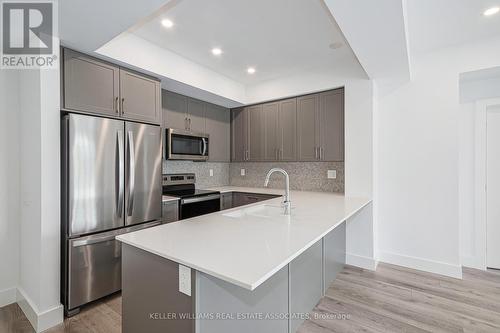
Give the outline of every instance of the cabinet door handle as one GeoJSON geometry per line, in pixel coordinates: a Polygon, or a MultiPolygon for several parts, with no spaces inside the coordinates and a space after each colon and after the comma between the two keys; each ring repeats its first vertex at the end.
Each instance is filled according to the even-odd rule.
{"type": "Polygon", "coordinates": [[[124,104],[125,98],[122,98],[121,101],[121,109],[123,115],[125,112],[124,108],[124,104]]]}
{"type": "Polygon", "coordinates": [[[320,147],[319,150],[319,159],[322,160],[323,158],[323,147],[320,147]]]}
{"type": "Polygon", "coordinates": [[[186,116],[185,118],[185,130],[188,130],[188,126],[187,121],[188,123],[188,119],[186,116]]]}
{"type": "Polygon", "coordinates": [[[115,111],[118,115],[119,113],[119,97],[116,97],[114,103],[115,111]]]}
{"type": "Polygon", "coordinates": [[[191,118],[189,118],[188,123],[188,125],[189,129],[187,130],[191,131],[191,118]]]}
{"type": "Polygon", "coordinates": [[[318,159],[318,147],[313,148],[315,149],[315,159],[318,159]]]}

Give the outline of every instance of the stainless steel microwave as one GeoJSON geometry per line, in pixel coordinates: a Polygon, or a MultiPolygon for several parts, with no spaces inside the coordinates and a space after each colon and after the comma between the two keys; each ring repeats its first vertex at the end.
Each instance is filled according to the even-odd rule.
{"type": "Polygon", "coordinates": [[[171,160],[183,160],[204,161],[208,160],[209,154],[209,134],[195,133],[183,130],[169,128],[165,130],[165,158],[171,160]]]}

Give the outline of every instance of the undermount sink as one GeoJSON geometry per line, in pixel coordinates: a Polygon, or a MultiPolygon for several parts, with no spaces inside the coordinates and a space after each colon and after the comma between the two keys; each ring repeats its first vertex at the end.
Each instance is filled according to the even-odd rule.
{"type": "Polygon", "coordinates": [[[249,216],[267,218],[285,216],[284,209],[282,205],[261,204],[261,205],[252,206],[247,208],[245,208],[222,214],[224,216],[235,218],[241,218],[245,216],[249,216]]]}

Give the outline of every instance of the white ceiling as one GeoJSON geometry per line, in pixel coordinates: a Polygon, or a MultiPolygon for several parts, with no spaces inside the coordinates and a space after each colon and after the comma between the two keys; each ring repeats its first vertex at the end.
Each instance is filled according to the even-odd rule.
{"type": "Polygon", "coordinates": [[[249,0],[245,1],[223,0],[200,1],[196,0],[178,0],[170,3],[147,19],[131,28],[129,32],[152,43],[245,85],[252,85],[269,80],[301,73],[321,73],[326,70],[335,72],[335,69],[344,70],[352,67],[353,62],[359,65],[355,56],[345,40],[330,12],[322,0],[249,0]],[[174,27],[166,30],[161,24],[161,20],[167,18],[174,22],[174,27]],[[223,54],[218,57],[212,55],[211,50],[214,46],[223,49],[223,54]],[[247,74],[246,69],[250,66],[255,67],[257,71],[254,75],[247,74]],[[330,49],[330,44],[339,42],[344,45],[338,49],[330,49]]]}
{"type": "Polygon", "coordinates": [[[482,14],[485,10],[493,6],[500,6],[500,0],[407,0],[408,18],[410,41],[410,49],[412,54],[420,54],[440,48],[445,47],[472,42],[493,37],[500,35],[500,14],[485,18],[482,14]]]}

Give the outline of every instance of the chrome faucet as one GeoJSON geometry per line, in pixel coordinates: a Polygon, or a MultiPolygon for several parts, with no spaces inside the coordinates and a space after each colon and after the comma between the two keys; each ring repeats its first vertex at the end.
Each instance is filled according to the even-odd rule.
{"type": "Polygon", "coordinates": [[[282,173],[285,177],[285,194],[283,204],[285,211],[284,209],[284,214],[286,215],[290,215],[291,213],[291,202],[290,198],[289,181],[289,176],[287,172],[283,169],[279,168],[272,168],[267,174],[264,186],[267,187],[270,179],[270,177],[274,172],[278,172],[282,173]]]}

